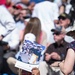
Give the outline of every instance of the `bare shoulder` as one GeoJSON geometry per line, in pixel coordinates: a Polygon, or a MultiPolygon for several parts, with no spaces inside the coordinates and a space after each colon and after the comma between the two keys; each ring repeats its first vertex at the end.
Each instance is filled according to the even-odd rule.
{"type": "Polygon", "coordinates": [[[48,37],[47,36],[46,32],[42,30],[42,36],[48,37]]]}
{"type": "Polygon", "coordinates": [[[44,31],[42,31],[42,37],[41,44],[47,47],[51,44],[47,41],[47,33],[44,31]]]}

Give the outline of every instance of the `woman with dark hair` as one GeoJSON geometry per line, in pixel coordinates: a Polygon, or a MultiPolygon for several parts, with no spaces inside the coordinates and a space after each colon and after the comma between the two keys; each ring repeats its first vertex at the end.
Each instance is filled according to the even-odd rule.
{"type": "MultiPolygon", "coordinates": [[[[70,43],[67,48],[67,54],[65,60],[60,63],[59,64],[59,65],[61,69],[64,74],[64,75],[68,75],[72,72],[75,67],[74,64],[75,66],[75,41],[74,41],[70,43]]],[[[75,40],[75,30],[68,32],[67,35],[73,37],[75,40]]],[[[74,73],[73,75],[75,75],[74,73]]]]}

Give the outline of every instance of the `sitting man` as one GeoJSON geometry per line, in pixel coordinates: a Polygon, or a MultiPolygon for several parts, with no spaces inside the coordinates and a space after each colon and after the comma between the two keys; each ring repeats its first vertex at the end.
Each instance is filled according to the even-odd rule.
{"type": "MultiPolygon", "coordinates": [[[[58,19],[58,24],[55,25],[59,26],[63,26],[66,30],[66,32],[68,32],[72,29],[74,29],[73,22],[73,20],[69,14],[63,13],[64,14],[60,14],[58,18],[59,20],[58,19]]],[[[74,40],[72,37],[66,35],[64,39],[65,39],[65,41],[69,42],[69,43],[74,40]]]]}
{"type": "MultiPolygon", "coordinates": [[[[11,56],[13,56],[16,52],[17,47],[18,49],[19,41],[19,33],[16,27],[15,21],[14,20],[12,14],[12,13],[16,12],[15,11],[12,7],[13,11],[12,10],[10,14],[10,12],[6,7],[5,5],[0,5],[0,10],[2,10],[0,13],[0,75],[2,72],[2,68],[5,68],[3,67],[5,63],[3,63],[3,55],[5,59],[6,59],[11,56]],[[2,41],[3,41],[3,42],[2,43],[2,41]]],[[[6,66],[6,65],[5,64],[5,66],[6,66]]],[[[4,72],[4,69],[3,70],[4,72]]]]}
{"type": "MultiPolygon", "coordinates": [[[[57,28],[55,29],[50,30],[53,32],[53,36],[54,36],[55,43],[54,43],[50,45],[49,46],[46,51],[45,54],[44,59],[46,60],[42,62],[39,64],[40,75],[47,75],[48,73],[49,67],[51,67],[49,68],[56,72],[59,72],[61,74],[59,75],[63,75],[63,74],[60,70],[59,66],[59,62],[60,62],[65,59],[66,52],[66,48],[68,43],[67,42],[66,43],[64,39],[66,32],[65,34],[65,29],[61,26],[57,26],[59,27],[55,27],[57,28]],[[49,65],[50,65],[51,66],[49,66],[49,65]]],[[[49,71],[50,73],[52,72],[50,71],[49,71]]]]}

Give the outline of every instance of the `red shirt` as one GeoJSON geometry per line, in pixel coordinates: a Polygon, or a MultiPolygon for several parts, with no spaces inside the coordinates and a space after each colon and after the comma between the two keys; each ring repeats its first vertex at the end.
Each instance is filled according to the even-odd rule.
{"type": "Polygon", "coordinates": [[[0,5],[7,3],[6,2],[6,0],[0,0],[0,5]]]}
{"type": "Polygon", "coordinates": [[[6,7],[7,8],[11,6],[11,4],[7,5],[6,2],[6,0],[0,0],[0,5],[5,5],[6,7]]]}

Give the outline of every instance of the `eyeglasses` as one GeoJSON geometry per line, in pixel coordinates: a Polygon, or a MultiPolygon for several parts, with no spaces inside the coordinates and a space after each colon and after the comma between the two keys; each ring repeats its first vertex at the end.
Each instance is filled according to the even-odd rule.
{"type": "Polygon", "coordinates": [[[60,35],[60,33],[58,32],[54,32],[53,35],[60,35]]]}

